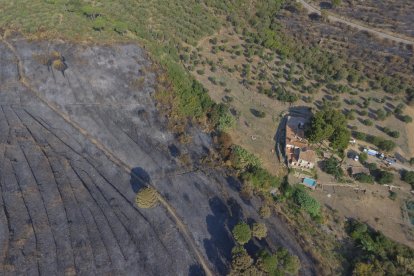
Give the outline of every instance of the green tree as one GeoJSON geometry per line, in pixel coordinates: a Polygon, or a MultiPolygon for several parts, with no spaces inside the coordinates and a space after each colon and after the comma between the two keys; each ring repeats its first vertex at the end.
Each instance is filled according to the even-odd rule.
{"type": "Polygon", "coordinates": [[[409,184],[414,186],[414,171],[410,171],[404,170],[402,174],[402,178],[401,179],[406,182],[409,183],[409,184]]]}
{"type": "Polygon", "coordinates": [[[247,243],[251,238],[252,234],[249,225],[243,222],[239,222],[233,229],[232,233],[234,238],[238,243],[242,245],[247,243]]]}
{"type": "Polygon", "coordinates": [[[237,252],[233,253],[232,260],[232,269],[235,271],[244,271],[249,268],[253,264],[253,260],[246,251],[246,250],[242,249],[244,250],[237,250],[237,252]]]}
{"type": "Polygon", "coordinates": [[[344,174],[339,162],[334,156],[331,156],[331,157],[325,160],[323,166],[323,170],[327,173],[332,175],[336,178],[334,179],[340,179],[344,174]]]}
{"type": "Polygon", "coordinates": [[[262,239],[266,237],[267,235],[267,228],[265,224],[261,223],[254,223],[252,229],[252,235],[257,238],[260,239],[262,239]]]}
{"type": "Polygon", "coordinates": [[[315,113],[311,120],[310,126],[306,134],[308,138],[311,143],[319,143],[325,140],[329,140],[332,148],[339,151],[343,151],[347,147],[349,140],[350,136],[350,132],[347,128],[347,121],[345,116],[340,111],[329,108],[326,108],[322,110],[315,113]]]}
{"type": "Polygon", "coordinates": [[[414,157],[413,157],[412,158],[411,157],[409,161],[410,165],[414,165],[414,157]]]}
{"type": "Polygon", "coordinates": [[[259,210],[259,213],[262,218],[269,218],[271,214],[271,210],[269,206],[266,204],[262,206],[261,206],[259,210]]]}
{"type": "Polygon", "coordinates": [[[305,191],[301,188],[298,188],[294,193],[293,198],[294,196],[294,201],[303,209],[307,212],[313,217],[318,217],[320,214],[320,206],[319,202],[312,197],[305,191]]]}
{"type": "Polygon", "coordinates": [[[367,153],[363,152],[359,155],[359,161],[363,164],[367,161],[368,157],[367,153]]]}
{"type": "Polygon", "coordinates": [[[331,3],[334,8],[335,8],[341,5],[341,0],[332,0],[331,3]]]}
{"type": "Polygon", "coordinates": [[[357,175],[356,174],[355,179],[358,181],[362,183],[372,183],[374,182],[374,178],[370,175],[369,175],[362,173],[357,175]]]}
{"type": "Polygon", "coordinates": [[[382,170],[378,170],[377,173],[376,177],[376,181],[380,184],[389,184],[393,182],[394,176],[391,172],[384,171],[382,170]]]}

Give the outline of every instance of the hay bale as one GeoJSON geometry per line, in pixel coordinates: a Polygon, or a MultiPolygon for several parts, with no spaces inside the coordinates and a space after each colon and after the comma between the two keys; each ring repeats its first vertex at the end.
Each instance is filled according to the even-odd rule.
{"type": "Polygon", "coordinates": [[[52,64],[53,68],[56,70],[63,72],[67,67],[64,62],[60,59],[56,59],[58,60],[54,60],[52,64]]]}
{"type": "Polygon", "coordinates": [[[148,187],[146,187],[139,190],[136,197],[136,203],[139,208],[151,208],[156,206],[158,202],[158,197],[157,192],[154,188],[148,187]]]}

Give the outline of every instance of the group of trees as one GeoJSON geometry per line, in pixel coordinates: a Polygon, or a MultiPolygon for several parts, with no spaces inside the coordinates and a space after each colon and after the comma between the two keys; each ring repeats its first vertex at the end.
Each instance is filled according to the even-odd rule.
{"type": "Polygon", "coordinates": [[[315,219],[319,219],[321,215],[321,207],[319,202],[308,194],[305,190],[303,186],[297,186],[293,193],[293,199],[296,204],[302,209],[308,213],[311,217],[315,219]]]}
{"type": "Polygon", "coordinates": [[[238,244],[232,250],[232,265],[229,275],[262,275],[266,274],[273,275],[296,275],[300,268],[300,262],[297,256],[291,255],[285,248],[279,248],[275,253],[271,253],[269,250],[261,248],[253,258],[243,246],[250,241],[253,236],[259,239],[265,238],[267,234],[267,229],[265,225],[261,223],[254,223],[252,227],[243,222],[240,222],[233,228],[232,233],[234,238],[238,244]]]}
{"type": "Polygon", "coordinates": [[[380,149],[381,150],[388,152],[394,149],[396,146],[395,142],[391,140],[384,139],[384,138],[361,132],[355,131],[353,133],[353,137],[356,139],[365,141],[374,145],[380,149]]]}
{"type": "Polygon", "coordinates": [[[370,275],[414,275],[414,250],[390,240],[381,233],[371,229],[365,224],[351,220],[347,226],[347,231],[354,244],[354,248],[349,256],[349,260],[352,265],[352,274],[357,276],[370,275]]]}
{"type": "Polygon", "coordinates": [[[316,112],[312,118],[310,126],[307,131],[306,135],[311,143],[320,143],[326,140],[330,141],[330,146],[335,150],[339,152],[343,152],[348,145],[350,137],[350,132],[347,128],[347,122],[346,118],[340,111],[329,108],[325,108],[320,111],[316,112]]]}

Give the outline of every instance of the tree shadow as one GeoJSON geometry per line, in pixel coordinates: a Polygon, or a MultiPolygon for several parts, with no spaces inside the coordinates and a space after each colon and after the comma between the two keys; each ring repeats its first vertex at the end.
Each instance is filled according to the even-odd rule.
{"type": "MultiPolygon", "coordinates": [[[[209,202],[212,213],[206,217],[207,228],[211,238],[203,241],[206,253],[209,260],[215,267],[219,275],[226,275],[228,271],[228,264],[231,260],[231,251],[235,244],[231,236],[228,224],[232,214],[224,202],[219,197],[213,197],[209,202]]],[[[235,209],[231,205],[229,209],[235,209]]],[[[230,223],[234,225],[234,220],[230,223]]],[[[239,213],[241,210],[240,205],[239,207],[239,213]]]]}
{"type": "Polygon", "coordinates": [[[132,190],[136,193],[142,188],[148,185],[150,181],[151,180],[149,175],[143,168],[139,167],[136,167],[132,169],[130,175],[131,177],[130,182],[132,190]]]}
{"type": "Polygon", "coordinates": [[[202,276],[206,275],[205,272],[199,264],[194,264],[189,267],[189,269],[188,276],[202,276]]]}

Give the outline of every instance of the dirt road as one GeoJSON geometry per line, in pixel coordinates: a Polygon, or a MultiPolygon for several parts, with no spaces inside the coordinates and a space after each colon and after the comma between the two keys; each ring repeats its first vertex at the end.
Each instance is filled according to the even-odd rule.
{"type": "MultiPolygon", "coordinates": [[[[352,21],[349,19],[344,18],[330,12],[328,12],[328,19],[333,22],[339,22],[345,24],[349,26],[357,29],[361,31],[365,31],[373,34],[380,38],[387,39],[398,43],[402,43],[410,45],[414,45],[414,39],[410,38],[404,37],[398,34],[389,32],[385,32],[381,30],[366,26],[359,22],[352,21]]],[[[296,0],[310,13],[315,13],[320,15],[322,10],[308,3],[304,0],[296,0]]]]}

